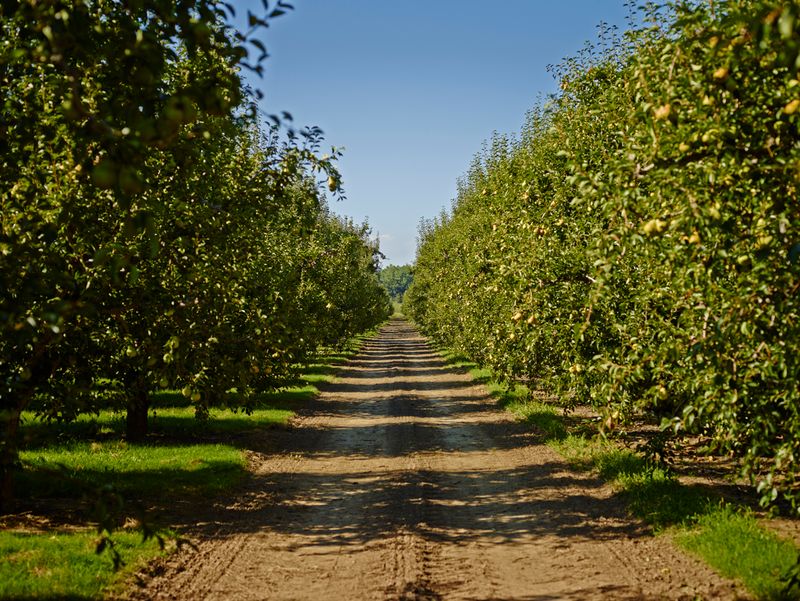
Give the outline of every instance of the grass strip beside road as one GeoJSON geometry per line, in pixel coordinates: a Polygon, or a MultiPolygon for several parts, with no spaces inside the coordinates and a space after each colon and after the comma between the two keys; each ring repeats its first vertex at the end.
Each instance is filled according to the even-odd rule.
{"type": "Polygon", "coordinates": [[[720,495],[703,487],[684,484],[670,471],[647,460],[643,455],[623,446],[618,442],[600,437],[584,427],[570,428],[558,407],[532,397],[529,389],[522,384],[508,385],[498,382],[491,373],[463,356],[443,348],[436,348],[449,364],[468,371],[476,381],[484,384],[500,405],[520,420],[530,424],[542,433],[547,444],[556,450],[575,470],[594,470],[624,497],[632,514],[644,520],[653,527],[655,534],[667,533],[683,549],[698,556],[725,577],[740,580],[757,599],[800,599],[800,588],[787,589],[784,577],[798,563],[798,549],[794,543],[782,538],[761,524],[749,508],[723,500],[720,495]]]}
{"type": "Polygon", "coordinates": [[[752,512],[729,505],[719,505],[704,513],[696,516],[690,528],[684,528],[676,533],[676,540],[681,547],[701,557],[721,574],[730,578],[740,579],[758,599],[796,599],[800,597],[797,587],[788,590],[781,579],[795,565],[798,555],[797,549],[793,543],[779,537],[759,524],[752,512]]]}
{"type": "Polygon", "coordinates": [[[0,598],[20,600],[47,599],[86,600],[99,598],[116,582],[120,582],[162,553],[157,541],[151,539],[143,544],[141,532],[122,530],[114,534],[115,547],[126,564],[117,572],[113,572],[112,559],[107,554],[99,555],[95,552],[98,535],[94,530],[84,529],[79,531],[52,532],[44,534],[38,532],[0,531],[0,598]]]}
{"type": "Polygon", "coordinates": [[[648,461],[642,455],[601,438],[570,434],[551,442],[552,446],[576,468],[593,468],[624,496],[632,513],[652,525],[656,533],[667,532],[679,546],[701,558],[723,576],[741,581],[757,599],[800,599],[800,589],[788,589],[784,577],[798,560],[798,549],[793,542],[782,538],[761,524],[750,508],[725,500],[714,492],[699,486],[681,483],[678,478],[667,470],[648,461]]]}

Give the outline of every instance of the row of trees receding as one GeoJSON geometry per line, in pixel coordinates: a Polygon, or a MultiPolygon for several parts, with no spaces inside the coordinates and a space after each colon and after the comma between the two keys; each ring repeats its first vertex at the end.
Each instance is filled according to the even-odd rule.
{"type": "MultiPolygon", "coordinates": [[[[257,116],[254,97],[243,84],[241,69],[260,70],[265,53],[262,42],[232,30],[233,9],[225,3],[202,0],[138,0],[134,2],[42,1],[0,2],[0,422],[1,502],[10,498],[21,412],[29,408],[57,420],[111,406],[127,411],[127,434],[132,441],[145,437],[150,394],[160,388],[180,388],[203,416],[212,402],[247,408],[257,392],[285,385],[298,365],[323,345],[332,345],[381,322],[391,310],[376,275],[378,251],[366,228],[340,218],[328,211],[321,185],[337,193],[341,181],[333,163],[337,152],[320,156],[320,132],[314,129],[282,137],[275,126],[265,127],[257,116]]],[[[288,7],[280,2],[264,16],[248,15],[250,27],[263,28],[288,7]]]]}
{"type": "Polygon", "coordinates": [[[794,503],[800,499],[800,161],[800,4],[775,0],[732,0],[712,2],[681,2],[640,14],[642,26],[620,38],[611,37],[557,69],[562,91],[530,114],[518,139],[495,138],[462,181],[452,211],[421,225],[414,282],[406,297],[407,311],[429,334],[511,379],[532,379],[574,403],[590,402],[602,411],[606,430],[642,413],[662,419],[663,427],[674,432],[708,434],[717,450],[736,454],[768,504],[782,495],[794,503]]]}

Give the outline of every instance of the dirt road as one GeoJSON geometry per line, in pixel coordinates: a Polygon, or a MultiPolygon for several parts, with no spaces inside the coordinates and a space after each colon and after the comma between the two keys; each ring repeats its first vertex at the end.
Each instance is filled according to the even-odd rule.
{"type": "Polygon", "coordinates": [[[469,376],[448,368],[408,323],[395,319],[349,364],[291,430],[266,433],[251,455],[255,472],[244,494],[232,504],[199,508],[193,530],[200,542],[196,551],[182,552],[165,561],[137,594],[140,598],[232,600],[345,599],[545,600],[550,599],[735,598],[742,591],[674,548],[665,537],[654,538],[629,517],[608,486],[589,474],[573,472],[528,429],[510,420],[469,376]]]}

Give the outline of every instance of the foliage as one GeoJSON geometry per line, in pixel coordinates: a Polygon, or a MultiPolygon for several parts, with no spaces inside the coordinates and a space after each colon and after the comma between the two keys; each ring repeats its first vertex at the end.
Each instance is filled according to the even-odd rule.
{"type": "Polygon", "coordinates": [[[800,498],[798,484],[800,431],[798,262],[797,139],[800,5],[775,0],[733,1],[650,6],[639,20],[645,25],[619,39],[612,35],[555,69],[563,91],[530,114],[519,139],[495,138],[461,182],[453,211],[421,225],[414,282],[407,294],[407,310],[427,333],[509,379],[532,380],[574,403],[590,402],[604,413],[603,428],[609,431],[636,414],[652,416],[674,431],[709,434],[716,449],[740,456],[743,473],[755,480],[766,504],[783,495],[795,504],[800,498]]]}

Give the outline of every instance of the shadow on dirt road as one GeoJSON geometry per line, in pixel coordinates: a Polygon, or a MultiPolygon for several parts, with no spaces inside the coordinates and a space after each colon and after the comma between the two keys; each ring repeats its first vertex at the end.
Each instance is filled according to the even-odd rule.
{"type": "Polygon", "coordinates": [[[547,599],[734,598],[739,591],[693,559],[680,555],[664,537],[652,538],[640,524],[628,518],[621,503],[604,483],[590,474],[573,472],[528,428],[512,421],[467,375],[448,367],[406,321],[392,320],[347,366],[290,430],[265,432],[250,446],[254,474],[238,499],[190,511],[191,522],[183,524],[199,539],[198,551],[166,559],[134,597],[185,599],[547,599]]]}

